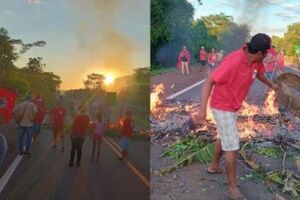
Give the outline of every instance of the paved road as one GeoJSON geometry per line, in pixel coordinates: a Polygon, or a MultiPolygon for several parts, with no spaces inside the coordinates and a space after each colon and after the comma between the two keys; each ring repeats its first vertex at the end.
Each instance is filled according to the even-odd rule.
{"type": "MultiPolygon", "coordinates": [[[[264,87],[262,83],[258,80],[256,80],[252,86],[250,91],[247,97],[247,101],[253,103],[259,104],[263,103],[264,91],[264,87]]],[[[176,97],[176,99],[181,99],[197,101],[199,102],[200,101],[200,97],[203,85],[202,83],[201,85],[197,86],[186,92],[176,97]]],[[[300,73],[290,68],[286,67],[286,72],[291,72],[300,75],[300,73]]]]}
{"type": "MultiPolygon", "coordinates": [[[[116,156],[110,148],[103,141],[101,156],[99,164],[89,161],[89,157],[91,149],[91,140],[87,138],[83,147],[84,150],[82,163],[80,167],[69,168],[68,164],[70,153],[70,143],[69,134],[67,137],[67,143],[65,152],[61,153],[59,149],[51,149],[51,139],[52,135],[50,131],[46,129],[42,129],[41,137],[39,139],[39,143],[32,146],[32,158],[24,157],[18,167],[1,194],[0,199],[6,199],[10,200],[19,199],[26,200],[47,199],[64,200],[68,199],[89,200],[99,199],[104,200],[118,200],[122,199],[126,200],[145,199],[149,199],[149,188],[125,165],[116,159],[116,156]]],[[[149,144],[146,142],[133,141],[131,155],[132,162],[143,175],[149,179],[149,144]]]]}

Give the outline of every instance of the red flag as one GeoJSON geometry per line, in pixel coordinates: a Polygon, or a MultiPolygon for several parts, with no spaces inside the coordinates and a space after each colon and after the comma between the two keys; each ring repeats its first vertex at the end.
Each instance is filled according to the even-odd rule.
{"type": "Polygon", "coordinates": [[[4,120],[3,121],[4,123],[8,123],[12,117],[12,111],[15,105],[16,95],[17,97],[16,93],[7,89],[3,88],[0,87],[0,115],[2,115],[4,120]]]}

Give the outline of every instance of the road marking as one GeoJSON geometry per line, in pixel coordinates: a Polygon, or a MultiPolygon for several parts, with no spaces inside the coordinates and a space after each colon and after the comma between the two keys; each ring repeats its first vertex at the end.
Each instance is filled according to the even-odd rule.
{"type": "Polygon", "coordinates": [[[166,98],[168,100],[174,99],[176,97],[195,87],[202,84],[206,79],[204,79],[188,87],[173,94],[166,98]]]}
{"type": "Polygon", "coordinates": [[[0,194],[1,194],[4,188],[11,177],[16,169],[20,162],[23,157],[23,155],[18,155],[14,160],[13,162],[2,177],[1,176],[0,183],[0,194]]]}
{"type": "MultiPolygon", "coordinates": [[[[143,175],[142,174],[129,160],[126,164],[133,172],[136,176],[138,176],[143,183],[148,187],[150,187],[150,181],[143,175]]],[[[117,144],[111,139],[107,137],[103,137],[103,138],[106,143],[113,151],[117,156],[121,157],[121,146],[120,148],[118,144],[117,144]]]]}
{"type": "Polygon", "coordinates": [[[299,73],[300,73],[300,71],[292,67],[288,66],[287,67],[296,71],[299,73]]]}

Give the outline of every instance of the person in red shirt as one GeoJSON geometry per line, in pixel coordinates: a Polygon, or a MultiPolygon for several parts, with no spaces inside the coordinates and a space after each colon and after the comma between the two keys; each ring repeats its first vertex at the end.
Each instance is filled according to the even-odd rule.
{"type": "Polygon", "coordinates": [[[213,47],[211,50],[211,53],[209,53],[207,58],[207,62],[210,67],[209,72],[215,67],[216,67],[217,62],[218,58],[218,54],[217,54],[215,49],[213,47]]]}
{"type": "Polygon", "coordinates": [[[82,148],[85,137],[85,134],[90,124],[89,122],[90,122],[89,118],[87,114],[85,114],[85,107],[82,105],[80,105],[79,108],[79,114],[75,115],[72,125],[71,140],[72,146],[71,150],[69,166],[73,168],[74,162],[75,153],[77,153],[77,160],[76,165],[79,166],[80,166],[82,152],[82,148]]]}
{"type": "Polygon", "coordinates": [[[128,159],[128,155],[130,139],[132,137],[133,133],[134,121],[133,119],[130,111],[126,111],[125,113],[125,117],[122,119],[120,123],[121,127],[121,132],[122,138],[121,142],[122,152],[122,156],[118,159],[121,160],[125,163],[127,163],[128,159]]]}
{"type": "Polygon", "coordinates": [[[36,115],[35,116],[34,120],[33,135],[33,142],[36,142],[38,135],[40,134],[41,126],[42,123],[46,113],[46,107],[45,107],[43,98],[41,96],[37,95],[34,101],[35,105],[36,104],[38,111],[36,115]]]}
{"type": "Polygon", "coordinates": [[[185,69],[188,76],[190,73],[189,68],[190,58],[191,60],[190,54],[186,47],[184,46],[182,51],[180,51],[177,62],[177,67],[181,69],[182,74],[185,74],[184,70],[185,72],[185,69]]]}
{"type": "Polygon", "coordinates": [[[218,138],[215,143],[215,149],[213,159],[207,170],[208,174],[220,173],[219,162],[223,151],[225,152],[226,168],[226,172],[228,180],[229,193],[228,194],[230,199],[245,199],[245,198],[238,188],[236,178],[236,163],[237,151],[239,148],[239,136],[236,123],[237,121],[237,116],[236,112],[241,108],[243,100],[244,100],[255,78],[257,78],[272,89],[276,89],[278,87],[264,76],[264,71],[263,60],[267,55],[267,51],[271,45],[271,40],[269,36],[262,33],[260,33],[253,36],[250,42],[238,50],[233,52],[224,58],[219,67],[214,71],[211,74],[206,81],[202,91],[200,111],[200,124],[205,124],[206,112],[208,99],[210,96],[210,104],[218,130],[218,138]]]}
{"type": "Polygon", "coordinates": [[[269,80],[273,80],[274,76],[274,73],[276,69],[275,69],[277,62],[277,60],[275,48],[273,45],[268,51],[268,53],[266,57],[263,62],[265,67],[265,75],[269,80]]]}
{"type": "Polygon", "coordinates": [[[57,147],[58,137],[60,138],[62,146],[61,151],[62,153],[64,150],[64,124],[66,116],[66,112],[63,106],[62,107],[62,102],[60,99],[57,103],[56,107],[55,107],[50,111],[50,115],[52,119],[53,127],[53,138],[54,142],[53,143],[53,148],[55,148],[57,147]]]}
{"type": "Polygon", "coordinates": [[[284,51],[285,50],[281,49],[277,56],[278,64],[278,75],[279,75],[284,72],[285,68],[284,57],[284,51]]]}
{"type": "Polygon", "coordinates": [[[206,52],[204,48],[204,46],[202,46],[199,53],[199,57],[201,65],[205,66],[206,62],[207,53],[206,52]]]}

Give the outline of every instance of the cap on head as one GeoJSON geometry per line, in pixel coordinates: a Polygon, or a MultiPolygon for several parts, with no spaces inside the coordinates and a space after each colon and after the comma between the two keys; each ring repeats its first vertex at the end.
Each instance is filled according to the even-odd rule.
{"type": "Polygon", "coordinates": [[[267,52],[268,48],[269,50],[271,46],[271,38],[267,35],[263,33],[259,33],[255,35],[251,38],[251,39],[249,43],[247,43],[249,53],[256,53],[260,51],[263,52],[267,52]]]}

